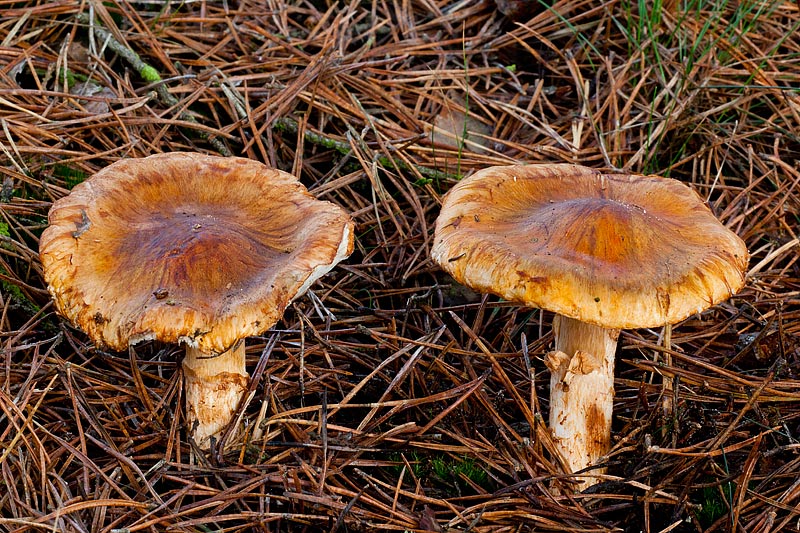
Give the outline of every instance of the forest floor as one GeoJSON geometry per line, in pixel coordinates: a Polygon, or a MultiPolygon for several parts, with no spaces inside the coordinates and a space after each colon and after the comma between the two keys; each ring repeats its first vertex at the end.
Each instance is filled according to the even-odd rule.
{"type": "Polygon", "coordinates": [[[0,1],[0,342],[0,530],[85,532],[334,531],[521,532],[800,532],[800,73],[800,4],[777,0],[558,0],[554,3],[477,0],[332,0],[0,1]],[[123,354],[102,349],[56,314],[42,274],[37,245],[51,204],[96,171],[120,159],[178,150],[247,157],[296,174],[315,196],[344,207],[356,222],[355,252],[290,307],[276,327],[246,342],[254,396],[243,408],[244,442],[207,455],[193,447],[183,418],[179,347],[147,342],[123,354]],[[612,445],[602,483],[575,495],[553,452],[547,421],[549,374],[542,359],[552,345],[551,314],[472,292],[450,280],[428,256],[443,194],[459,180],[486,166],[515,163],[574,163],[615,172],[654,174],[683,180],[702,196],[722,222],[746,241],[751,257],[746,287],[738,295],[670,328],[625,330],[618,349],[612,445]]]}

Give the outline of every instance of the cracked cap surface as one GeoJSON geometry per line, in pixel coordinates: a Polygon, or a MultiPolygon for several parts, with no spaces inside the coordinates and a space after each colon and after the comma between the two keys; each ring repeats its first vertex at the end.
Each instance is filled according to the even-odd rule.
{"type": "Polygon", "coordinates": [[[652,176],[607,174],[581,166],[562,164],[542,164],[486,168],[456,184],[446,195],[436,224],[432,258],[460,283],[527,306],[543,308],[582,321],[608,328],[654,327],[674,323],[730,297],[743,287],[749,256],[743,240],[720,223],[697,193],[677,180],[652,176]]]}
{"type": "Polygon", "coordinates": [[[245,158],[225,158],[193,153],[172,153],[117,161],[74,188],[70,194],[54,203],[49,214],[49,225],[39,241],[44,274],[58,311],[98,343],[116,350],[145,339],[187,343],[207,353],[222,353],[243,337],[260,334],[278,321],[287,305],[353,251],[353,221],[339,206],[315,199],[294,176],[245,158]]]}

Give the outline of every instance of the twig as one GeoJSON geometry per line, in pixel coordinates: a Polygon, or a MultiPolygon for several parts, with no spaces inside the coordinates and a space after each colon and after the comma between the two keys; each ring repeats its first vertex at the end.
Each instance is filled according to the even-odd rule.
{"type": "MultiPolygon", "coordinates": [[[[96,21],[92,23],[90,17],[84,13],[80,13],[75,16],[80,23],[93,26],[94,30],[113,52],[118,54],[130,64],[144,80],[151,84],[162,102],[171,107],[176,107],[181,103],[170,93],[164,81],[156,69],[142,60],[138,54],[115,39],[111,33],[96,21]]],[[[385,156],[377,156],[377,162],[383,166],[412,171],[416,170],[420,175],[433,180],[459,180],[461,176],[448,173],[418,165],[410,165],[398,159],[385,156]]],[[[305,130],[303,134],[306,141],[338,152],[344,155],[350,154],[351,150],[349,143],[337,140],[322,134],[312,132],[305,130]]],[[[298,125],[296,121],[286,117],[275,120],[274,129],[291,133],[297,133],[298,125]]],[[[232,156],[231,152],[219,139],[201,131],[200,136],[211,144],[221,154],[225,156],[232,156]]],[[[183,120],[194,123],[198,123],[194,116],[182,111],[178,116],[183,120]]],[[[237,112],[242,112],[237,106],[237,112]]]]}
{"type": "MultiPolygon", "coordinates": [[[[130,64],[133,69],[137,71],[142,78],[153,86],[160,101],[170,107],[176,107],[180,105],[179,100],[171,94],[159,73],[155,68],[143,61],[138,54],[115,39],[111,33],[96,21],[92,21],[86,13],[78,13],[76,17],[78,22],[92,27],[102,41],[107,43],[108,48],[119,55],[130,64]]],[[[203,131],[198,131],[199,136],[207,141],[222,155],[228,157],[233,155],[221,140],[203,131]]],[[[199,124],[196,118],[187,112],[179,112],[179,118],[188,122],[199,124]]]]}

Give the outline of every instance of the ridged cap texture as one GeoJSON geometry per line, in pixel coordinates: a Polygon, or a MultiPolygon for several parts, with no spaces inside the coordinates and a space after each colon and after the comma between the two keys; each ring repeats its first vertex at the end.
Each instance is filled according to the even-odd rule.
{"type": "Polygon", "coordinates": [[[456,184],[446,195],[436,225],[432,255],[434,260],[460,283],[526,306],[543,308],[582,321],[609,328],[653,327],[674,323],[730,297],[744,286],[749,255],[743,240],[719,222],[697,192],[680,181],[654,176],[608,174],[578,165],[544,164],[486,168],[456,184]]]}
{"type": "Polygon", "coordinates": [[[49,214],[49,226],[40,238],[40,253],[46,281],[59,313],[86,332],[97,343],[118,350],[145,339],[187,343],[207,353],[221,353],[244,337],[262,333],[279,320],[288,304],[353,251],[353,222],[343,210],[332,203],[316,200],[294,176],[248,159],[217,157],[194,153],[171,153],[118,161],[89,178],[53,204],[49,214]]]}

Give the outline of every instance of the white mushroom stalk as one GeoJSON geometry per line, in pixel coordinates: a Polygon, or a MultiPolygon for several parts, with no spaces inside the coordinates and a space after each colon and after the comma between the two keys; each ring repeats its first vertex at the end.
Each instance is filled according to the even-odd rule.
{"type": "Polygon", "coordinates": [[[182,363],[187,421],[196,443],[202,448],[208,448],[212,438],[219,438],[231,421],[247,388],[249,376],[246,370],[245,343],[241,340],[231,349],[218,355],[202,353],[199,349],[188,346],[182,363]]]}
{"type": "MultiPolygon", "coordinates": [[[[554,350],[546,354],[545,362],[551,373],[549,427],[565,461],[571,472],[578,472],[598,463],[599,459],[610,450],[610,444],[614,391],[614,364],[619,330],[599,327],[557,314],[553,319],[554,339],[554,350]]],[[[597,478],[590,475],[604,473],[603,469],[593,469],[578,482],[578,489],[592,485],[597,478]]]]}

